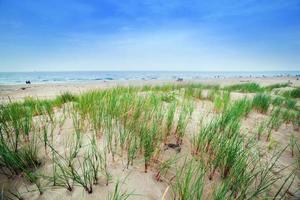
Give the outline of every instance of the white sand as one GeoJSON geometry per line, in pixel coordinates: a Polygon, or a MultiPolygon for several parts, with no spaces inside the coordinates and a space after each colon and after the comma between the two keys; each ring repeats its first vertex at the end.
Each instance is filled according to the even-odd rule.
{"type": "MultiPolygon", "coordinates": [[[[122,186],[122,190],[126,190],[142,196],[135,196],[130,199],[145,199],[152,200],[161,199],[167,187],[167,182],[157,182],[154,177],[156,170],[151,166],[147,175],[143,171],[143,160],[140,158],[134,161],[134,165],[129,168],[124,170],[124,165],[121,158],[117,158],[114,163],[110,162],[109,169],[113,176],[113,180],[107,187],[101,179],[99,185],[95,185],[93,194],[87,194],[81,187],[75,187],[72,193],[63,188],[53,189],[47,189],[44,194],[40,196],[36,193],[29,193],[25,195],[25,199],[54,199],[58,200],[65,199],[89,199],[93,200],[100,199],[105,199],[107,194],[112,191],[115,183],[117,179],[126,180],[122,186]]],[[[13,100],[20,100],[27,96],[43,98],[52,98],[61,93],[67,91],[78,94],[89,90],[113,87],[119,85],[125,86],[130,85],[135,86],[139,86],[147,84],[154,85],[169,83],[179,83],[175,81],[163,81],[153,80],[151,81],[101,81],[86,83],[45,84],[31,85],[12,85],[0,86],[0,102],[7,102],[10,97],[13,100]],[[19,89],[26,86],[25,90],[19,89]]],[[[182,148],[181,155],[185,153],[190,154],[191,150],[190,142],[192,135],[199,133],[201,117],[208,120],[214,117],[213,107],[213,103],[209,101],[201,101],[196,102],[196,108],[191,121],[187,128],[186,134],[182,148]]],[[[291,81],[293,86],[300,86],[300,81],[290,77],[283,77],[279,78],[251,78],[206,79],[194,81],[199,83],[227,85],[231,84],[247,82],[256,82],[262,85],[268,85],[278,83],[284,83],[291,81]]],[[[278,145],[277,148],[282,148],[288,144],[290,135],[300,136],[299,132],[294,130],[291,124],[287,125],[283,124],[278,131],[272,132],[272,140],[278,145]]],[[[241,125],[242,132],[253,136],[258,125],[258,121],[262,121],[267,116],[252,111],[248,118],[244,119],[241,125]]],[[[60,151],[65,152],[63,144],[64,138],[72,133],[72,126],[71,119],[67,119],[61,133],[55,131],[56,144],[60,147],[60,151]]],[[[290,149],[288,149],[279,160],[281,167],[290,165],[295,161],[295,157],[291,157],[290,149]]],[[[265,135],[258,144],[262,149],[262,153],[268,154],[268,144],[265,140],[265,135]]],[[[213,182],[206,180],[205,193],[205,198],[210,196],[213,182]]],[[[296,179],[290,190],[291,192],[295,192],[300,183],[299,169],[296,179]]],[[[232,93],[232,99],[238,99],[250,94],[232,93]]],[[[52,166],[49,159],[41,169],[46,171],[52,166]]],[[[176,153],[171,151],[164,151],[161,156],[163,158],[168,157],[170,153],[176,153]]],[[[12,181],[18,185],[22,182],[20,178],[17,178],[12,181]]],[[[6,182],[4,177],[0,177],[5,185],[9,183],[12,185],[11,180],[6,182]]],[[[26,187],[36,188],[32,185],[25,183],[26,187]]],[[[23,186],[17,186],[21,191],[24,190],[24,183],[23,186]]],[[[218,181],[217,176],[214,182],[218,181]]]]}
{"type": "MultiPolygon", "coordinates": [[[[10,99],[13,101],[22,99],[27,96],[43,98],[54,98],[55,96],[67,91],[69,91],[76,94],[91,90],[108,88],[118,86],[132,86],[155,85],[160,85],[168,83],[179,83],[174,80],[135,80],[127,81],[120,80],[116,81],[97,81],[81,83],[51,83],[47,84],[15,85],[0,85],[0,102],[6,102],[10,99]]],[[[273,84],[278,83],[287,83],[289,80],[292,84],[292,86],[300,86],[300,81],[295,77],[267,77],[263,78],[217,78],[197,79],[189,81],[184,81],[180,83],[192,82],[195,83],[212,84],[227,85],[241,83],[251,82],[255,82],[260,84],[264,86],[273,84]]]]}

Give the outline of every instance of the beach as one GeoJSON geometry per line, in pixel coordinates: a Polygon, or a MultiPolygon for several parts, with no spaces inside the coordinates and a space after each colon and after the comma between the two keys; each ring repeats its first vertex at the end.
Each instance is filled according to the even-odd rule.
{"type": "Polygon", "coordinates": [[[300,87],[300,82],[299,77],[292,76],[286,77],[265,77],[251,78],[247,77],[241,78],[204,78],[197,80],[183,80],[181,83],[176,80],[110,80],[102,81],[104,80],[73,83],[74,82],[68,83],[55,83],[33,84],[28,85],[24,84],[20,84],[0,85],[0,102],[16,101],[21,100],[29,96],[35,98],[43,98],[47,99],[52,98],[64,92],[70,92],[75,94],[79,94],[87,91],[99,89],[103,89],[110,88],[118,86],[133,86],[156,85],[170,84],[195,83],[210,84],[214,85],[216,84],[222,86],[235,84],[255,82],[263,86],[275,84],[280,83],[286,83],[290,82],[292,86],[300,87]]]}
{"type": "MultiPolygon", "coordinates": [[[[251,191],[249,195],[255,194],[255,189],[260,190],[264,183],[258,187],[255,180],[276,181],[255,198],[263,200],[263,196],[274,196],[277,192],[286,199],[291,200],[297,196],[300,183],[299,167],[293,168],[300,153],[299,145],[300,139],[298,119],[299,98],[284,96],[284,91],[290,91],[300,86],[298,77],[290,77],[230,78],[204,78],[196,80],[104,80],[75,83],[14,84],[0,86],[1,112],[6,114],[2,116],[6,135],[13,135],[21,132],[23,136],[18,138],[20,147],[36,148],[35,157],[37,163],[34,173],[37,178],[28,178],[26,169],[20,174],[13,172],[11,176],[0,175],[0,183],[5,195],[12,196],[6,191],[12,191],[26,199],[46,200],[75,199],[110,199],[113,194],[129,194],[130,199],[164,200],[181,199],[181,184],[189,184],[181,180],[188,181],[204,193],[200,195],[204,199],[212,199],[226,176],[233,176],[240,171],[235,169],[229,175],[224,172],[228,168],[234,168],[233,164],[224,168],[222,164],[216,165],[215,169],[210,167],[216,163],[217,154],[227,159],[226,150],[219,149],[224,140],[229,142],[227,148],[235,148],[238,143],[238,148],[232,151],[237,153],[235,159],[226,162],[240,163],[251,177],[249,182],[241,183],[251,191]],[[91,167],[86,171],[82,164],[93,156],[91,149],[97,150],[101,159],[89,160],[91,167]],[[138,145],[139,150],[131,157],[132,138],[143,139],[138,145]],[[99,173],[94,173],[94,179],[83,180],[74,178],[77,172],[80,177],[84,177],[93,172],[93,167],[98,167],[99,173]],[[193,182],[185,173],[195,170],[197,182],[193,182]],[[217,133],[223,137],[213,137],[214,142],[210,144],[208,135],[217,133]],[[7,117],[12,117],[16,113],[16,123],[4,120],[7,117]],[[156,137],[149,143],[144,142],[150,133],[156,137]],[[24,120],[28,114],[21,109],[30,109],[30,120],[24,120]],[[218,130],[206,133],[214,123],[218,130]],[[226,136],[227,131],[238,136],[233,138],[226,136]],[[259,168],[265,170],[266,176],[258,174],[259,168]],[[147,149],[152,149],[150,158],[146,157],[147,149]],[[261,103],[267,98],[267,108],[261,103]],[[62,176],[64,171],[68,172],[67,179],[62,176]],[[257,162],[254,169],[250,170],[253,162],[257,162]],[[222,124],[222,118],[231,119],[222,124]],[[70,159],[75,148],[75,158],[70,159]],[[294,177],[286,180],[278,177],[294,177]],[[24,130],[18,123],[26,125],[24,130]],[[274,99],[282,100],[279,105],[274,99]],[[10,104],[10,102],[19,102],[19,104],[10,104]],[[281,185],[284,190],[279,192],[281,185]],[[244,158],[250,159],[244,163],[244,158]],[[58,181],[53,180],[57,175],[58,181]],[[81,143],[79,147],[73,145],[81,143]],[[276,89],[282,92],[277,94],[276,89]],[[245,89],[243,85],[250,86],[245,89]],[[237,88],[231,87],[238,84],[237,88]],[[116,189],[118,183],[120,188],[116,189]],[[202,143],[207,140],[207,144],[202,143]],[[38,141],[33,143],[28,141],[38,141]],[[273,161],[276,165],[272,166],[273,161]]],[[[10,163],[3,162],[9,167],[10,163]]],[[[190,194],[193,198],[197,194],[190,194]]],[[[240,177],[246,176],[243,172],[240,177]]]]}
{"type": "Polygon", "coordinates": [[[300,7],[300,1],[235,1],[159,1],[155,0],[105,1],[88,0],[62,1],[57,0],[29,1],[0,0],[0,200],[278,200],[300,200],[300,7]]]}

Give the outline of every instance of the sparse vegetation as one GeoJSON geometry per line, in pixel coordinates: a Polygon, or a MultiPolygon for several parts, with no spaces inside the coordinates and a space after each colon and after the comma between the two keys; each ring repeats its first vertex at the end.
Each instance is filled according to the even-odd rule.
{"type": "Polygon", "coordinates": [[[132,193],[125,192],[127,191],[123,192],[122,192],[120,188],[120,182],[119,179],[115,185],[114,190],[114,191],[107,196],[106,200],[126,200],[130,198],[130,196],[136,195],[135,194],[131,192],[132,193]]]}
{"type": "Polygon", "coordinates": [[[57,96],[55,100],[54,99],[54,104],[58,106],[60,106],[64,104],[69,102],[76,101],[77,99],[77,97],[71,93],[69,92],[65,92],[61,94],[62,95],[57,96]]]}
{"type": "Polygon", "coordinates": [[[270,85],[264,87],[264,89],[268,91],[272,91],[273,89],[280,88],[288,87],[289,85],[289,83],[279,83],[270,85]]]}
{"type": "Polygon", "coordinates": [[[245,92],[254,93],[258,92],[262,92],[263,90],[263,89],[259,84],[255,83],[243,83],[241,84],[237,84],[228,86],[227,85],[224,89],[232,91],[245,92]]]}
{"type": "Polygon", "coordinates": [[[282,94],[283,96],[289,98],[287,97],[294,98],[300,98],[300,88],[298,87],[296,88],[295,88],[291,90],[286,91],[282,94]]]}
{"type": "MultiPolygon", "coordinates": [[[[295,160],[299,154],[299,145],[297,136],[293,133],[286,148],[279,152],[280,142],[273,137],[283,124],[297,133],[299,126],[299,112],[296,99],[290,95],[285,98],[267,93],[275,88],[286,87],[282,84],[263,87],[255,83],[246,83],[221,88],[217,86],[198,84],[168,84],[160,86],[128,87],[116,87],[111,89],[91,91],[78,95],[65,92],[53,100],[43,100],[27,98],[22,102],[5,104],[0,106],[0,173],[6,176],[9,181],[17,177],[28,182],[26,186],[42,195],[51,187],[73,191],[75,187],[81,188],[87,195],[94,192],[96,185],[102,189],[113,182],[117,176],[111,167],[122,167],[122,173],[144,171],[143,176],[153,176],[149,171],[155,171],[154,180],[164,182],[171,189],[165,197],[178,200],[203,199],[257,199],[283,197],[287,196],[293,180],[298,180],[294,170],[281,168],[276,164],[287,147],[291,152],[291,159],[295,160]],[[232,91],[256,93],[253,99],[246,96],[238,100],[230,98],[232,91]],[[255,120],[255,127],[245,130],[243,123],[248,120],[255,120]],[[261,119],[252,117],[252,109],[264,114],[261,119]],[[289,177],[282,179],[281,170],[290,170],[289,177]],[[207,192],[207,185],[211,185],[212,192],[207,192]]],[[[121,184],[118,180],[113,191],[108,194],[107,199],[122,200],[129,199],[134,194],[120,188],[121,184]]],[[[15,194],[21,197],[16,189],[15,194]]],[[[3,196],[10,192],[4,191],[3,196]]]]}

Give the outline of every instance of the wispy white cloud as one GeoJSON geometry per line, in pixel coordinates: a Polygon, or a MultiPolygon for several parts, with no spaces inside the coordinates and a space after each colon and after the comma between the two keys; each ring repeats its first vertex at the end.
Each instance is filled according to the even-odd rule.
{"type": "Polygon", "coordinates": [[[93,1],[67,0],[38,1],[32,0],[15,2],[6,0],[0,6],[0,71],[10,66],[16,70],[28,70],[48,69],[57,70],[62,69],[117,70],[129,69],[134,70],[142,69],[147,70],[239,70],[242,66],[252,70],[259,69],[282,69],[287,66],[291,69],[299,68],[300,59],[299,34],[300,27],[296,19],[300,1],[294,0],[285,1],[281,0],[247,0],[243,1],[233,0],[186,1],[180,0],[147,0],[143,1],[133,0],[126,1],[110,0],[93,1]]]}
{"type": "MultiPolygon", "coordinates": [[[[91,34],[72,35],[73,39],[63,48],[48,52],[35,60],[36,69],[41,66],[55,70],[71,68],[77,70],[83,69],[88,70],[184,70],[232,70],[255,69],[281,69],[281,62],[273,62],[269,56],[265,57],[252,54],[245,49],[228,44],[223,39],[219,40],[217,36],[208,35],[195,30],[182,30],[169,30],[159,30],[151,32],[146,32],[119,34],[106,36],[99,36],[91,34]]],[[[24,64],[28,66],[32,62],[28,58],[24,58],[24,64]]]]}

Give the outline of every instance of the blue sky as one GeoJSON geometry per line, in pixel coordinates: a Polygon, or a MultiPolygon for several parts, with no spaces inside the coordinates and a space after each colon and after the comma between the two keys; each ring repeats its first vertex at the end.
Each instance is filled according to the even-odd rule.
{"type": "Polygon", "coordinates": [[[296,70],[300,70],[300,0],[211,0],[207,1],[193,0],[188,1],[180,0],[69,0],[0,0],[0,71],[49,71],[72,70],[156,70],[217,71],[296,70]]]}

